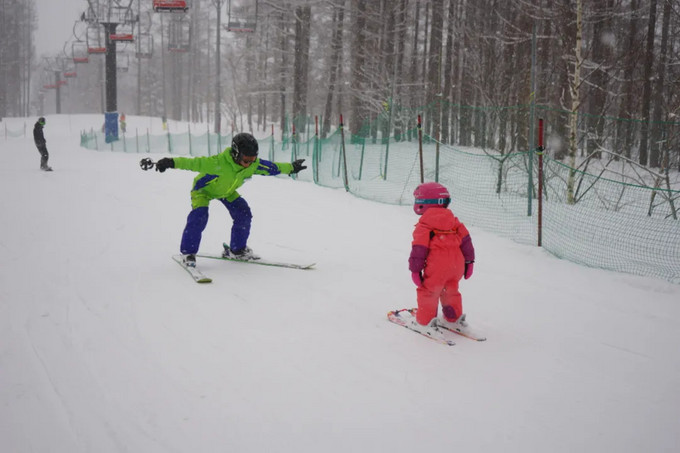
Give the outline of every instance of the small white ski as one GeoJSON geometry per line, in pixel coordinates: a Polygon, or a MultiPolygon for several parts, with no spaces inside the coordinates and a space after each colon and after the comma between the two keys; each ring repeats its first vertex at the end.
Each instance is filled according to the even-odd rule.
{"type": "MultiPolygon", "coordinates": [[[[450,332],[467,338],[476,341],[486,341],[486,337],[468,326],[464,327],[458,324],[452,325],[445,325],[440,319],[436,319],[435,322],[436,329],[442,332],[450,332]]],[[[410,319],[415,318],[417,312],[417,308],[405,308],[392,311],[388,313],[388,318],[391,321],[409,328],[410,328],[410,325],[404,325],[409,323],[410,319]],[[396,321],[392,319],[394,317],[396,321]]]]}
{"type": "Polygon", "coordinates": [[[181,267],[189,273],[195,282],[200,283],[208,283],[212,282],[212,279],[204,274],[196,267],[188,266],[183,262],[182,255],[173,255],[172,257],[174,261],[178,263],[181,267]]]}
{"type": "Polygon", "coordinates": [[[475,341],[486,341],[486,337],[476,332],[468,327],[464,327],[458,325],[454,327],[450,327],[438,321],[437,324],[438,327],[457,334],[475,341]]]}
{"type": "Polygon", "coordinates": [[[423,336],[444,345],[453,346],[456,344],[449,336],[451,336],[449,332],[440,329],[436,326],[432,327],[426,326],[413,327],[410,321],[414,319],[412,309],[401,309],[399,310],[394,310],[387,313],[387,319],[391,322],[406,328],[423,336]]]}

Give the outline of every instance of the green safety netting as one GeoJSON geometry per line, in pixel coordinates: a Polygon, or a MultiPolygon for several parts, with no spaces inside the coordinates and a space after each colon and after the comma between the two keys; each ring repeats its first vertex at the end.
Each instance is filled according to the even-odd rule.
{"type": "MultiPolygon", "coordinates": [[[[668,178],[657,178],[652,185],[635,184],[622,168],[619,178],[603,177],[602,173],[573,168],[552,157],[565,140],[556,124],[560,124],[565,113],[557,110],[540,112],[546,119],[547,150],[543,160],[544,195],[542,202],[542,229],[538,228],[538,154],[528,149],[528,138],[508,137],[509,131],[517,129],[529,116],[528,108],[462,109],[470,117],[462,121],[459,116],[452,119],[451,135],[458,144],[439,143],[426,133],[422,140],[422,173],[424,181],[438,181],[448,187],[453,197],[451,209],[467,224],[525,244],[537,245],[540,234],[542,248],[559,257],[592,267],[660,278],[680,284],[680,191],[672,189],[668,178]],[[482,128],[469,135],[460,133],[460,122],[482,128]]],[[[278,141],[272,136],[260,140],[261,155],[269,160],[287,162],[299,158],[307,158],[311,169],[296,175],[297,179],[332,188],[342,188],[359,197],[389,204],[410,205],[413,201],[412,192],[421,181],[420,146],[417,128],[403,129],[392,135],[374,134],[369,131],[380,129],[368,123],[360,136],[338,129],[325,138],[297,136],[278,141]]],[[[203,156],[213,154],[229,145],[230,136],[178,134],[131,137],[107,145],[101,133],[82,133],[81,145],[87,148],[131,152],[203,156]]],[[[640,129],[639,122],[604,118],[600,131],[611,131],[612,137],[599,136],[599,143],[615,144],[619,133],[629,133],[627,128],[640,129]]],[[[671,136],[676,123],[664,124],[667,137],[671,136]]]]}
{"type": "Polygon", "coordinates": [[[149,133],[120,135],[118,139],[107,143],[103,132],[91,130],[81,132],[81,146],[89,149],[105,151],[115,151],[133,153],[165,153],[178,155],[205,156],[213,155],[220,152],[231,143],[231,135],[224,135],[205,132],[196,134],[188,130],[184,133],[166,133],[154,136],[149,133]]]}

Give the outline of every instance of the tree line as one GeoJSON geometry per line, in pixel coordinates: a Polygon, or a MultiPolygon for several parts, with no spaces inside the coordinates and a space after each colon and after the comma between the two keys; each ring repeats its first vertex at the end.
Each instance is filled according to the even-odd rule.
{"type": "MultiPolygon", "coordinates": [[[[664,166],[664,152],[678,143],[678,115],[680,101],[680,4],[677,0],[288,0],[193,0],[188,14],[152,13],[148,1],[134,7],[139,11],[138,32],[153,36],[153,53],[136,59],[134,45],[120,51],[133,55],[127,73],[118,77],[119,111],[183,120],[212,122],[215,116],[217,7],[220,2],[220,113],[234,130],[265,130],[275,123],[285,132],[311,133],[308,117],[319,116],[321,134],[327,134],[343,113],[352,134],[376,137],[414,128],[416,115],[423,112],[425,133],[445,143],[488,147],[502,153],[528,149],[531,117],[527,107],[533,103],[556,111],[547,122],[554,135],[565,139],[555,144],[557,157],[573,157],[578,150],[588,155],[612,152],[653,167],[664,166]],[[255,32],[227,32],[225,11],[250,12],[257,6],[255,32]],[[179,29],[186,46],[181,49],[169,47],[179,29]]],[[[0,19],[22,17],[22,21],[4,21],[1,33],[23,43],[15,46],[1,40],[0,105],[9,115],[25,112],[26,99],[15,100],[28,91],[26,59],[31,60],[30,41],[17,38],[30,32],[30,15],[25,11],[33,1],[3,0],[14,8],[2,8],[0,19]],[[23,24],[14,32],[7,31],[5,23],[23,24]],[[8,69],[5,56],[18,62],[8,69]],[[16,78],[5,73],[21,69],[16,78]]],[[[64,105],[72,111],[85,112],[103,106],[101,57],[78,67],[78,77],[67,90],[64,105]]]]}
{"type": "Polygon", "coordinates": [[[30,99],[32,94],[30,81],[35,58],[33,40],[33,32],[37,23],[37,18],[34,0],[0,0],[0,120],[6,116],[25,116],[29,114],[30,99]]]}

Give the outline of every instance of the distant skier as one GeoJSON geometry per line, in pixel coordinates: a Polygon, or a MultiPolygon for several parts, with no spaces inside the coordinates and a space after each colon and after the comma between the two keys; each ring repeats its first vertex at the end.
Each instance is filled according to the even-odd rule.
{"type": "Polygon", "coordinates": [[[436,320],[443,325],[456,324],[463,327],[467,326],[462,307],[462,298],[458,288],[460,279],[472,277],[475,258],[475,251],[468,230],[448,208],[451,198],[447,188],[438,183],[432,182],[419,185],[414,192],[414,212],[421,216],[413,233],[412,248],[409,259],[409,268],[412,273],[412,278],[417,287],[417,295],[418,309],[416,315],[416,323],[422,326],[429,325],[437,316],[438,307],[441,302],[444,321],[436,320]]]}
{"type": "Polygon", "coordinates": [[[226,148],[223,152],[215,156],[190,158],[180,157],[160,159],[156,164],[156,171],[163,172],[169,168],[195,171],[201,173],[194,179],[191,193],[192,209],[188,216],[187,221],[182,237],[180,249],[185,265],[194,266],[203,231],[207,224],[209,215],[208,208],[210,201],[217,199],[226,207],[233,220],[229,245],[224,245],[223,256],[246,260],[259,259],[246,244],[250,234],[252,214],[249,205],[236,190],[255,174],[262,175],[295,174],[307,168],[303,165],[304,159],[299,159],[291,163],[276,163],[258,158],[258,142],[250,133],[239,133],[233,137],[231,147],[226,148]]]}
{"type": "Polygon", "coordinates": [[[49,153],[46,146],[46,142],[43,131],[46,121],[44,117],[40,117],[37,121],[34,126],[33,132],[34,142],[41,156],[41,161],[40,166],[41,170],[46,171],[52,171],[52,168],[48,166],[49,153]]]}
{"type": "Polygon", "coordinates": [[[125,113],[121,113],[120,118],[119,116],[120,129],[123,134],[127,133],[126,132],[126,117],[125,113]]]}

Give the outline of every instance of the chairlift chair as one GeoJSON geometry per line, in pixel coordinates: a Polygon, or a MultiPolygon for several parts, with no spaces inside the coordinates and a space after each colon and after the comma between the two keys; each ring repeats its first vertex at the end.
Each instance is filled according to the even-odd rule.
{"type": "Polygon", "coordinates": [[[236,32],[251,33],[255,32],[257,23],[258,4],[258,0],[242,0],[240,3],[235,0],[229,0],[227,11],[227,24],[225,27],[228,32],[236,32]]]}
{"type": "Polygon", "coordinates": [[[134,25],[138,19],[133,13],[129,6],[116,5],[112,5],[109,10],[109,13],[107,21],[109,23],[117,24],[116,32],[109,35],[109,40],[116,42],[134,42],[134,25]]]}
{"type": "Polygon", "coordinates": [[[132,30],[132,26],[126,26],[126,27],[116,31],[116,33],[110,34],[109,37],[110,40],[116,42],[134,42],[134,35],[132,30]]]}
{"type": "Polygon", "coordinates": [[[124,73],[128,72],[129,68],[129,56],[126,52],[125,54],[118,54],[116,60],[116,71],[124,73]]]}
{"type": "Polygon", "coordinates": [[[181,53],[190,51],[191,39],[191,23],[187,20],[174,20],[170,22],[168,29],[168,51],[181,53]]]}
{"type": "Polygon", "coordinates": [[[64,51],[64,56],[59,58],[59,67],[61,70],[64,78],[75,78],[76,76],[75,65],[71,57],[66,56],[68,55],[64,51]]]}
{"type": "Polygon", "coordinates": [[[153,0],[153,8],[154,12],[187,12],[189,8],[188,1],[184,0],[153,0]]]}
{"type": "Polygon", "coordinates": [[[74,63],[89,63],[89,56],[87,43],[82,41],[77,41],[72,43],[72,49],[71,47],[72,54],[72,58],[74,63]]]}
{"type": "Polygon", "coordinates": [[[87,31],[87,44],[88,54],[106,54],[106,48],[104,42],[102,38],[103,32],[103,27],[98,24],[89,24],[87,31]]]}
{"type": "Polygon", "coordinates": [[[149,33],[140,33],[136,41],[136,45],[135,54],[136,58],[151,58],[153,54],[153,36],[149,33]]]}
{"type": "Polygon", "coordinates": [[[109,7],[107,16],[105,21],[99,21],[104,22],[120,24],[130,24],[135,22],[135,18],[130,6],[132,2],[131,2],[126,6],[119,4],[114,4],[109,7]]]}

